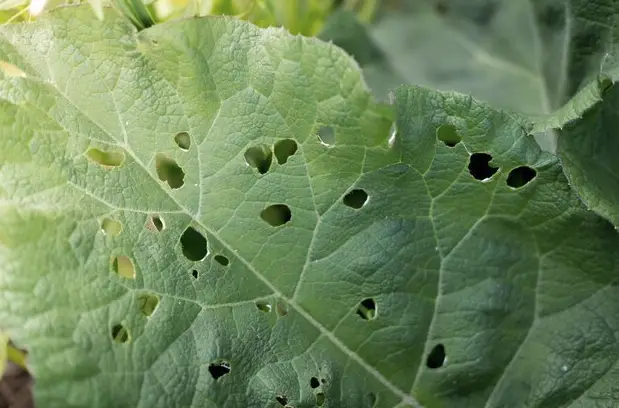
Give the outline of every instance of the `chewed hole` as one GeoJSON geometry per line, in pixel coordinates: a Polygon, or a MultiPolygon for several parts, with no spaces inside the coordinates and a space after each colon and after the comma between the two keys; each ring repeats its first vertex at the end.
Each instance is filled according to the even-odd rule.
{"type": "Polygon", "coordinates": [[[366,399],[368,403],[368,407],[371,408],[375,407],[375,406],[377,402],[377,395],[371,392],[366,395],[366,399]]]}
{"type": "Polygon", "coordinates": [[[256,302],[256,307],[261,311],[267,313],[271,312],[272,308],[271,304],[267,302],[263,301],[260,301],[256,302]]]}
{"type": "Polygon", "coordinates": [[[155,158],[156,171],[159,178],[162,182],[167,182],[170,188],[177,189],[183,186],[185,174],[183,170],[176,162],[176,161],[160,153],[158,153],[155,158]]]}
{"type": "Polygon", "coordinates": [[[528,166],[521,166],[511,170],[509,173],[506,181],[508,185],[513,188],[520,188],[526,185],[536,177],[537,173],[535,169],[528,166]]]}
{"type": "Polygon", "coordinates": [[[153,294],[148,293],[139,295],[138,300],[139,307],[143,315],[148,317],[152,315],[157,307],[159,303],[159,297],[153,294]]]}
{"type": "Polygon", "coordinates": [[[228,266],[229,264],[229,260],[226,256],[222,255],[216,255],[214,258],[214,260],[218,263],[223,266],[228,266]]]}
{"type": "Polygon", "coordinates": [[[436,344],[430,352],[427,357],[426,364],[428,368],[435,369],[442,367],[444,364],[446,359],[445,348],[443,344],[436,344]]]}
{"type": "Polygon", "coordinates": [[[282,165],[286,163],[289,157],[295,154],[298,148],[295,140],[291,139],[285,139],[279,141],[275,143],[274,148],[274,153],[279,165],[282,165]]]}
{"type": "Polygon", "coordinates": [[[468,168],[470,173],[475,179],[483,181],[492,177],[498,170],[498,168],[494,167],[489,164],[492,159],[492,155],[485,153],[473,153],[470,157],[468,168]]]}
{"type": "Polygon", "coordinates": [[[106,218],[102,220],[101,224],[101,228],[102,232],[106,235],[113,236],[117,236],[121,233],[122,229],[122,224],[118,221],[110,218],[106,218]]]}
{"type": "Polygon", "coordinates": [[[7,62],[8,61],[4,61],[0,60],[0,71],[1,71],[8,77],[26,77],[26,73],[15,65],[7,62]]]}
{"type": "Polygon", "coordinates": [[[320,385],[320,383],[318,379],[319,378],[313,377],[310,380],[310,387],[314,389],[319,387],[320,385]]]}
{"type": "Polygon", "coordinates": [[[193,278],[196,279],[198,279],[199,275],[198,271],[194,269],[191,273],[193,278]]]}
{"type": "Polygon", "coordinates": [[[136,275],[135,268],[133,262],[130,258],[126,256],[121,255],[113,258],[112,265],[113,271],[121,277],[128,279],[135,279],[136,275]]]}
{"type": "Polygon", "coordinates": [[[276,307],[276,313],[280,316],[286,316],[288,313],[288,307],[286,303],[279,301],[281,302],[277,302],[276,307]]]}
{"type": "Polygon", "coordinates": [[[277,397],[276,395],[276,400],[280,405],[285,406],[288,404],[288,400],[286,396],[282,395],[278,395],[277,397]]]}
{"type": "Polygon", "coordinates": [[[260,217],[270,225],[274,227],[282,226],[283,225],[290,221],[292,216],[290,208],[288,206],[281,204],[276,204],[270,206],[266,208],[261,212],[260,217]]]}
{"type": "Polygon", "coordinates": [[[196,262],[196,261],[200,261],[205,258],[208,252],[207,239],[198,231],[194,228],[190,226],[183,233],[180,239],[183,254],[188,260],[196,262]]]}
{"type": "Polygon", "coordinates": [[[436,137],[446,145],[450,147],[454,147],[461,141],[461,137],[457,133],[455,126],[446,124],[447,125],[441,125],[436,131],[436,137]]]}
{"type": "Polygon", "coordinates": [[[130,341],[130,334],[128,329],[122,325],[121,324],[117,324],[112,327],[111,332],[111,336],[113,340],[114,341],[118,343],[126,343],[130,341]]]}
{"type": "Polygon", "coordinates": [[[322,126],[318,131],[318,137],[320,141],[323,145],[329,146],[335,144],[336,141],[335,132],[334,128],[330,126],[322,126]]]}
{"type": "Polygon", "coordinates": [[[270,168],[272,162],[272,158],[273,154],[269,146],[262,144],[250,147],[245,152],[244,156],[245,160],[248,165],[257,169],[260,174],[266,174],[270,168]]]}
{"type": "Polygon", "coordinates": [[[324,405],[325,401],[326,398],[324,393],[321,392],[316,394],[316,406],[318,406],[320,407],[324,405]]]}
{"type": "Polygon", "coordinates": [[[178,147],[185,151],[189,150],[189,149],[191,145],[191,140],[190,135],[186,132],[179,132],[174,138],[174,140],[178,147]]]}
{"type": "Polygon", "coordinates": [[[357,310],[358,315],[365,320],[372,320],[376,318],[376,304],[374,299],[368,298],[361,301],[361,302],[357,310]]]}
{"type": "Polygon", "coordinates": [[[344,195],[343,202],[345,205],[354,209],[359,209],[364,206],[368,199],[368,194],[364,190],[360,189],[355,189],[344,195]]]}
{"type": "Polygon", "coordinates": [[[216,380],[217,380],[223,376],[229,374],[231,370],[230,364],[226,361],[221,360],[223,361],[218,361],[210,364],[208,369],[212,377],[216,380]]]}
{"type": "Polygon", "coordinates": [[[162,231],[165,227],[165,225],[163,219],[159,216],[154,215],[148,218],[147,228],[152,231],[156,231],[158,232],[162,231]]]}
{"type": "Polygon", "coordinates": [[[124,162],[125,158],[124,152],[119,150],[105,151],[95,148],[87,150],[86,154],[89,159],[95,163],[107,167],[117,167],[121,166],[124,162]]]}

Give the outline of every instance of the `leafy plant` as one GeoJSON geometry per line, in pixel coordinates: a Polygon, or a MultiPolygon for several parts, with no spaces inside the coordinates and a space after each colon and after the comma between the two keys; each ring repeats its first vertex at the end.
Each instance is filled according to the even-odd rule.
{"type": "MultiPolygon", "coordinates": [[[[611,158],[614,96],[613,25],[588,23],[617,14],[609,1],[596,8],[568,1],[574,33],[597,33],[598,42],[569,54],[568,68],[586,59],[589,70],[579,77],[569,70],[570,95],[546,114],[494,106],[460,93],[442,92],[413,85],[398,86],[389,105],[374,101],[355,62],[337,47],[275,28],[262,29],[238,19],[216,17],[171,21],[138,31],[129,21],[104,8],[102,21],[86,6],[57,9],[33,23],[8,25],[0,29],[0,326],[29,351],[28,366],[36,379],[35,393],[39,406],[50,407],[484,407],[611,407],[618,404],[619,237],[611,224],[616,206],[613,174],[611,158]],[[532,135],[558,133],[558,155],[542,150],[532,135]],[[592,143],[601,166],[586,161],[592,143]]],[[[380,47],[354,52],[363,67],[390,67],[380,47]]],[[[328,22],[322,35],[356,47],[355,37],[328,22]]],[[[368,27],[349,19],[348,27],[363,33],[368,27]]]]}

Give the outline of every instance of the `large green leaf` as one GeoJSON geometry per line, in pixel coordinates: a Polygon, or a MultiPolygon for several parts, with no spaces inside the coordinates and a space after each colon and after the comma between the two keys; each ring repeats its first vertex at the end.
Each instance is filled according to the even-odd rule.
{"type": "Polygon", "coordinates": [[[217,17],[162,24],[140,32],[110,12],[99,22],[88,7],[64,8],[31,24],[1,27],[0,59],[13,68],[0,78],[0,327],[29,352],[29,367],[36,379],[36,398],[40,407],[338,407],[611,407],[619,404],[619,287],[619,236],[604,220],[586,210],[569,186],[555,157],[541,151],[527,133],[528,123],[460,94],[444,94],[413,86],[396,92],[397,124],[393,133],[391,110],[372,102],[355,63],[337,48],[276,29],[261,30],[245,22],[217,17]]]}

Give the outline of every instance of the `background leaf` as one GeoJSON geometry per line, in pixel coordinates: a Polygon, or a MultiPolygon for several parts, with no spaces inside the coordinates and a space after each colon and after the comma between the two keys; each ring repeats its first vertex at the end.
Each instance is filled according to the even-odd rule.
{"type": "Polygon", "coordinates": [[[0,28],[0,59],[19,68],[25,75],[0,78],[0,321],[19,345],[27,345],[38,404],[46,407],[316,407],[521,406],[551,408],[567,406],[617,405],[619,306],[617,234],[603,219],[587,211],[568,185],[557,158],[540,150],[528,133],[528,121],[462,95],[404,86],[395,93],[396,125],[390,108],[373,102],[355,63],[337,48],[276,29],[261,30],[245,22],[224,18],[195,19],[163,24],[140,31],[111,12],[98,22],[88,7],[59,9],[34,23],[0,28]]]}

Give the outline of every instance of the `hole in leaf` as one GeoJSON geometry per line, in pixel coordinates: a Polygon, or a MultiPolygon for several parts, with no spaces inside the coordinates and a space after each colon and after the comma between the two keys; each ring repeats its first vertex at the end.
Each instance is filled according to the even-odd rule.
{"type": "Polygon", "coordinates": [[[212,377],[216,380],[229,373],[230,373],[231,369],[230,364],[226,361],[219,361],[210,364],[208,369],[212,377]]]}
{"type": "Polygon", "coordinates": [[[158,231],[158,232],[162,231],[165,227],[164,221],[161,217],[153,215],[154,216],[149,217],[148,223],[147,224],[147,228],[152,231],[158,231]]]}
{"type": "Polygon", "coordinates": [[[106,218],[102,220],[101,227],[102,232],[106,235],[113,236],[118,236],[122,230],[122,225],[119,221],[112,219],[108,218],[106,218]]]}
{"type": "Polygon", "coordinates": [[[143,294],[138,297],[138,301],[139,307],[141,311],[144,315],[148,317],[152,315],[157,307],[159,303],[159,297],[153,294],[143,294]]]}
{"type": "Polygon", "coordinates": [[[377,399],[376,395],[373,393],[371,392],[367,394],[366,399],[368,402],[368,406],[371,408],[372,408],[376,405],[377,399]]]}
{"type": "Polygon", "coordinates": [[[174,139],[178,147],[185,151],[189,150],[191,144],[191,140],[189,134],[186,132],[181,132],[177,134],[176,135],[174,139]]]}
{"type": "Polygon", "coordinates": [[[310,384],[311,388],[315,389],[315,388],[319,387],[320,383],[318,379],[319,378],[313,377],[310,380],[310,384]]]}
{"type": "Polygon", "coordinates": [[[376,315],[376,304],[374,299],[368,298],[362,301],[359,306],[357,310],[358,315],[365,320],[371,320],[375,319],[376,315]]]}
{"type": "Polygon", "coordinates": [[[279,301],[276,306],[276,313],[280,316],[286,316],[288,313],[288,309],[287,305],[283,302],[279,301]]]}
{"type": "Polygon", "coordinates": [[[534,179],[537,174],[536,170],[530,167],[526,166],[521,166],[511,170],[508,175],[507,179],[507,183],[509,187],[515,188],[519,188],[524,186],[534,179]]]}
{"type": "Polygon", "coordinates": [[[322,378],[321,381],[322,384],[326,384],[327,382],[325,378],[322,378]]]}
{"type": "Polygon", "coordinates": [[[285,205],[281,204],[276,204],[268,207],[263,210],[260,215],[262,219],[270,225],[274,227],[280,226],[285,224],[291,220],[291,211],[289,207],[285,205]]]}
{"type": "Polygon", "coordinates": [[[288,404],[288,400],[286,396],[282,395],[278,395],[277,397],[276,395],[276,400],[280,405],[285,406],[288,404]]]}
{"type": "Polygon", "coordinates": [[[167,182],[170,188],[177,189],[183,186],[185,174],[181,167],[172,159],[159,152],[156,156],[155,161],[156,171],[159,178],[162,182],[167,182]]]}
{"type": "Polygon", "coordinates": [[[92,161],[100,165],[107,167],[118,167],[122,165],[124,161],[125,157],[123,151],[110,151],[106,152],[96,148],[91,148],[86,153],[87,157],[92,161]]]}
{"type": "Polygon", "coordinates": [[[282,165],[286,163],[289,157],[295,154],[297,150],[297,144],[295,140],[291,139],[285,139],[279,141],[275,143],[274,147],[274,151],[278,164],[282,165]]]}
{"type": "Polygon", "coordinates": [[[451,125],[441,125],[436,131],[437,138],[441,141],[446,145],[450,147],[454,147],[461,141],[461,137],[457,133],[455,126],[451,125]]]}
{"type": "Polygon", "coordinates": [[[199,275],[198,271],[194,269],[193,271],[192,269],[192,276],[194,279],[198,279],[199,275]]]}
{"type": "Polygon", "coordinates": [[[343,202],[345,205],[354,209],[359,209],[364,206],[368,199],[368,194],[364,190],[360,189],[355,189],[344,195],[343,202]]]}
{"type": "Polygon", "coordinates": [[[267,313],[271,312],[272,308],[271,304],[267,302],[263,301],[260,301],[256,302],[256,307],[261,311],[267,313]]]}
{"type": "Polygon", "coordinates": [[[468,168],[470,173],[475,179],[480,180],[485,180],[491,178],[498,170],[498,168],[490,166],[489,163],[492,159],[492,155],[485,153],[473,153],[470,157],[468,168]]]}
{"type": "Polygon", "coordinates": [[[0,60],[0,71],[1,71],[8,77],[26,77],[26,75],[24,71],[23,71],[15,65],[7,62],[5,61],[0,60]]]}
{"type": "Polygon", "coordinates": [[[214,258],[214,260],[218,263],[223,266],[228,266],[229,264],[229,260],[226,256],[222,255],[216,255],[214,258]]]}
{"type": "Polygon", "coordinates": [[[188,260],[196,262],[196,261],[200,261],[206,257],[208,251],[206,238],[197,230],[190,226],[183,233],[180,239],[183,254],[188,260]]]}
{"type": "Polygon", "coordinates": [[[335,130],[330,126],[322,126],[318,131],[318,137],[323,145],[329,146],[335,144],[336,139],[335,136],[335,130]]]}
{"type": "Polygon", "coordinates": [[[117,324],[112,327],[111,332],[111,336],[114,341],[118,343],[126,343],[130,341],[130,334],[127,328],[120,324],[117,324]]]}
{"type": "Polygon", "coordinates": [[[441,344],[436,344],[430,352],[427,357],[426,364],[428,368],[434,369],[442,367],[444,364],[446,356],[445,351],[445,347],[441,344]]]}
{"type": "Polygon", "coordinates": [[[134,265],[132,261],[129,257],[120,255],[122,256],[117,256],[113,258],[112,265],[114,272],[121,277],[128,279],[135,279],[136,275],[135,269],[134,265]]]}
{"type": "Polygon", "coordinates": [[[316,394],[316,406],[318,406],[320,407],[324,405],[325,401],[325,394],[321,392],[316,394]]]}
{"type": "Polygon", "coordinates": [[[259,144],[261,145],[254,146],[247,149],[244,155],[246,163],[250,166],[256,168],[260,174],[265,174],[269,169],[271,165],[272,161],[272,152],[269,146],[263,144],[259,144]]]}

